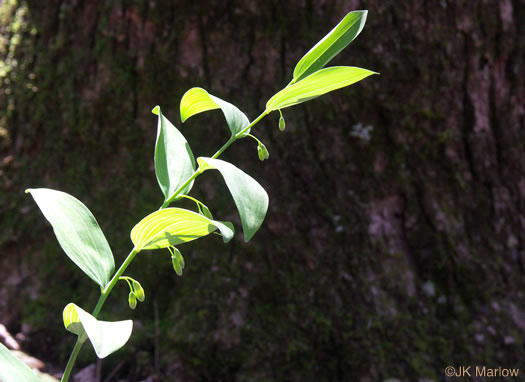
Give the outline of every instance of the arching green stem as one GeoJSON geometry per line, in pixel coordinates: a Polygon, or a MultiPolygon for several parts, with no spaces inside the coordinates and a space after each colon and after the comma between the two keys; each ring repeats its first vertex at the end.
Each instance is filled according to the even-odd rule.
{"type": "MultiPolygon", "coordinates": [[[[133,248],[112,278],[102,291],[98,301],[92,313],[93,317],[97,317],[101,310],[108,296],[118,281],[131,263],[138,252],[135,248],[133,248]]],[[[66,382],[68,381],[79,353],[87,338],[86,334],[84,333],[78,337],[69,359],[62,377],[61,382],[66,382]]],[[[240,132],[230,138],[212,157],[214,159],[218,158],[230,145],[238,139],[244,137],[246,132],[254,126],[269,113],[265,110],[264,112],[240,132]]],[[[163,203],[160,209],[166,208],[171,202],[177,198],[181,191],[195,179],[200,173],[199,169],[197,169],[175,192],[170,198],[163,203]]]]}
{"type": "MultiPolygon", "coordinates": [[[[228,141],[212,156],[212,159],[216,159],[234,142],[238,139],[242,138],[248,130],[254,126],[263,118],[270,112],[266,110],[260,115],[244,129],[235,135],[232,135],[228,141]]],[[[200,173],[199,169],[197,169],[175,192],[169,199],[165,201],[159,209],[165,208],[175,200],[183,189],[189,185],[200,173]]]]}
{"type": "MultiPolygon", "coordinates": [[[[93,317],[97,317],[105,302],[108,296],[134,258],[138,252],[134,247],[110,281],[102,291],[98,301],[92,313],[93,317]]],[[[78,337],[69,359],[62,377],[61,382],[66,382],[68,381],[72,370],[76,361],[78,354],[87,338],[85,332],[78,337]]]]}

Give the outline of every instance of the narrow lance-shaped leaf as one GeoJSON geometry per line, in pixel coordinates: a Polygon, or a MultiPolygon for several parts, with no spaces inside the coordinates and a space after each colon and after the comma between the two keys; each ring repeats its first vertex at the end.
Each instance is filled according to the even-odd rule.
{"type": "Polygon", "coordinates": [[[231,193],[238,210],[242,223],[245,241],[249,241],[260,227],[265,217],[268,207],[269,198],[263,187],[254,179],[231,163],[222,160],[209,158],[199,157],[197,161],[202,172],[208,169],[217,169],[223,177],[227,186],[231,193]]]}
{"type": "Polygon", "coordinates": [[[65,327],[68,331],[80,336],[85,331],[87,336],[92,344],[96,353],[99,358],[104,358],[124,346],[131,334],[133,325],[131,320],[112,322],[98,320],[94,317],[73,303],[69,303],[64,309],[63,314],[63,319],[65,327]]]}
{"type": "Polygon", "coordinates": [[[294,70],[293,77],[293,82],[298,82],[311,74],[322,68],[360,34],[365,24],[367,15],[367,10],[352,11],[346,15],[337,26],[313,47],[309,52],[305,54],[297,64],[294,70]]]}
{"type": "Polygon", "coordinates": [[[228,222],[221,222],[210,219],[204,216],[189,210],[178,208],[166,208],[154,212],[143,219],[131,230],[131,239],[137,250],[148,249],[158,249],[173,246],[194,240],[207,235],[212,232],[218,229],[221,233],[225,242],[230,241],[234,233],[232,224],[228,222]]]}
{"type": "MultiPolygon", "coordinates": [[[[209,110],[213,110],[219,108],[222,110],[232,135],[236,135],[249,125],[249,120],[245,114],[232,104],[208,93],[205,89],[196,87],[187,91],[182,98],[180,106],[181,120],[183,123],[192,116],[209,110]]],[[[245,134],[249,133],[248,129],[245,134]]]]}
{"type": "Polygon", "coordinates": [[[46,218],[51,223],[57,239],[67,256],[94,281],[103,288],[108,282],[114,269],[114,260],[112,252],[106,239],[93,215],[85,205],[77,199],[66,193],[50,189],[42,188],[38,189],[29,189],[25,191],[30,193],[46,218]]]}
{"type": "MultiPolygon", "coordinates": [[[[163,115],[159,106],[157,106],[151,111],[158,116],[158,125],[154,159],[155,161],[155,169],[157,180],[166,200],[168,200],[175,192],[193,173],[195,169],[195,160],[188,143],[184,137],[174,125],[163,115]]],[[[191,189],[193,182],[190,182],[179,194],[187,194],[191,189]]]]}
{"type": "Polygon", "coordinates": [[[18,382],[22,381],[27,382],[39,382],[40,380],[32,370],[7,349],[4,345],[0,343],[0,381],[7,382],[18,382]]]}
{"type": "Polygon", "coordinates": [[[337,89],[343,88],[359,81],[373,74],[379,74],[369,70],[356,67],[337,66],[339,67],[330,67],[322,69],[307,77],[301,81],[287,87],[277,93],[267,102],[266,109],[268,112],[288,107],[310,100],[337,89]]]}

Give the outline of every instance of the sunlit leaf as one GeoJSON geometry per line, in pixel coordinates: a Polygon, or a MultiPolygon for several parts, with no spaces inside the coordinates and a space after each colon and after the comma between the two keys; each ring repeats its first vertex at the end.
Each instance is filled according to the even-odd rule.
{"type": "Polygon", "coordinates": [[[131,239],[138,251],[145,249],[157,249],[173,246],[194,240],[207,235],[212,232],[218,229],[221,233],[225,242],[229,241],[233,236],[233,227],[231,223],[215,221],[204,216],[189,210],[178,208],[166,208],[154,212],[143,219],[131,230],[131,239]]]}
{"type": "Polygon", "coordinates": [[[0,343],[0,381],[5,382],[18,382],[22,381],[27,382],[39,382],[39,379],[36,375],[31,369],[8,350],[4,345],[0,343]]]}
{"type": "Polygon", "coordinates": [[[249,241],[260,227],[265,217],[267,211],[269,198],[263,187],[254,179],[232,164],[223,160],[201,157],[197,159],[200,170],[209,169],[217,169],[223,177],[227,186],[231,193],[240,215],[245,241],[249,241]]]}
{"type": "Polygon", "coordinates": [[[365,25],[367,14],[366,10],[349,12],[334,29],[330,32],[312,48],[309,52],[305,54],[297,64],[294,70],[293,77],[294,82],[298,82],[313,73],[322,68],[334,57],[359,35],[365,25]]]}
{"type": "MultiPolygon", "coordinates": [[[[220,108],[224,115],[232,135],[237,134],[250,124],[246,115],[235,106],[230,103],[210,94],[204,89],[196,87],[189,90],[185,93],[181,101],[180,107],[181,121],[184,122],[190,117],[199,113],[220,108]]],[[[248,134],[249,130],[245,133],[248,134]]]]}
{"type": "Polygon", "coordinates": [[[74,303],[70,303],[63,309],[63,320],[65,328],[70,332],[75,334],[80,337],[84,330],[78,313],[79,309],[74,303]]]}
{"type": "MultiPolygon", "coordinates": [[[[174,125],[163,115],[159,106],[157,106],[151,111],[158,116],[158,125],[154,159],[155,159],[155,169],[157,180],[166,200],[168,200],[175,192],[193,173],[195,169],[195,160],[188,143],[184,137],[174,125]]],[[[182,190],[179,194],[188,194],[194,182],[192,182],[182,190]]]]}
{"type": "Polygon", "coordinates": [[[29,189],[25,191],[30,193],[46,218],[51,223],[57,239],[67,256],[94,281],[102,287],[107,284],[114,269],[114,260],[112,252],[106,239],[93,215],[85,205],[77,199],[66,193],[50,189],[42,188],[38,189],[29,189]]]}
{"type": "Polygon", "coordinates": [[[322,69],[307,77],[301,81],[285,88],[276,94],[267,102],[266,109],[268,112],[284,108],[298,104],[312,99],[332,91],[338,89],[348,86],[376,73],[369,70],[356,67],[338,66],[340,67],[330,67],[322,69]]]}
{"type": "Polygon", "coordinates": [[[132,332],[133,325],[131,320],[113,322],[101,321],[97,319],[73,303],[69,303],[64,309],[63,314],[64,325],[67,330],[77,335],[81,335],[84,330],[91,343],[96,353],[99,358],[104,358],[121,348],[128,340],[132,332]]]}

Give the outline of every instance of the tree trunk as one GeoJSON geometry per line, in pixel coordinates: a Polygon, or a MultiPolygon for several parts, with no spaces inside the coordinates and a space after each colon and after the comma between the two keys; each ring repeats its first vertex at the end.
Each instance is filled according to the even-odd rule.
{"type": "MultiPolygon", "coordinates": [[[[175,279],[167,251],[139,256],[129,272],[144,285],[148,299],[132,316],[146,325],[133,333],[133,347],[104,361],[103,371],[108,375],[123,360],[128,367],[118,370],[120,377],[133,382],[155,373],[184,380],[377,381],[393,378],[414,381],[443,380],[445,366],[519,367],[523,363],[525,232],[525,122],[523,1],[337,1],[326,2],[174,1],[27,1],[1,2],[0,81],[0,162],[1,260],[0,318],[11,331],[31,330],[25,347],[61,367],[74,340],[61,329],[60,311],[70,300],[90,310],[98,292],[64,257],[44,220],[23,190],[28,187],[50,187],[69,192],[85,202],[98,219],[120,263],[130,247],[127,234],[137,221],[162,203],[152,166],[156,124],[151,108],[157,103],[187,138],[196,156],[209,156],[229,137],[221,113],[198,116],[181,126],[177,107],[185,90],[198,85],[233,103],[254,119],[271,96],[289,82],[295,63],[351,9],[369,9],[365,31],[332,63],[364,67],[382,73],[352,87],[284,111],[286,132],[278,131],[278,114],[268,116],[254,131],[270,150],[270,160],[258,164],[254,142],[240,141],[223,155],[260,181],[270,194],[270,210],[262,229],[247,246],[239,238],[225,247],[212,238],[181,248],[189,266],[184,277],[175,279]],[[153,298],[158,298],[160,323],[160,371],[153,367],[153,298]]],[[[194,190],[220,219],[239,221],[229,194],[219,177],[200,177],[194,190]]],[[[123,287],[111,299],[107,316],[129,317],[123,287]]],[[[86,355],[80,364],[94,362],[86,355]]]]}

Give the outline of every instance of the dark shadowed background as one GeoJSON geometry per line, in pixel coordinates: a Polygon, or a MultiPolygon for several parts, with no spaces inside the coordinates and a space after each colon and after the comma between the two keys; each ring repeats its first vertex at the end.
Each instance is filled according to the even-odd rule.
{"type": "MultiPolygon", "coordinates": [[[[152,375],[163,381],[279,381],[443,381],[445,366],[474,365],[525,369],[525,85],[525,2],[521,0],[288,1],[2,0],[0,8],[0,319],[26,352],[43,360],[51,374],[62,370],[76,338],[64,330],[60,312],[69,301],[92,310],[99,290],[61,251],[51,229],[24,188],[47,187],[69,192],[84,202],[96,216],[120,264],[132,246],[128,234],[135,223],[163,202],[152,165],[157,118],[149,112],[157,104],[187,138],[196,156],[211,156],[230,136],[221,112],[210,112],[180,124],[179,101],[186,90],[197,85],[236,105],[252,119],[262,111],[267,100],[290,81],[295,63],[350,10],[369,9],[368,20],[363,32],[333,63],[363,67],[382,73],[351,87],[283,111],[288,127],[280,133],[276,112],[262,121],[253,131],[269,148],[270,160],[260,163],[254,141],[240,140],[223,155],[257,179],[271,195],[266,222],[251,242],[245,245],[239,232],[229,245],[212,236],[180,247],[188,265],[182,278],[175,276],[167,250],[140,254],[127,273],[140,281],[146,290],[146,301],[130,312],[124,282],[111,294],[101,319],[134,319],[135,329],[128,346],[101,362],[102,380],[141,381],[152,375]]],[[[220,176],[208,173],[199,178],[193,190],[221,219],[234,221],[240,232],[237,211],[220,176]]],[[[93,350],[85,345],[76,370],[97,362],[93,350]]]]}

